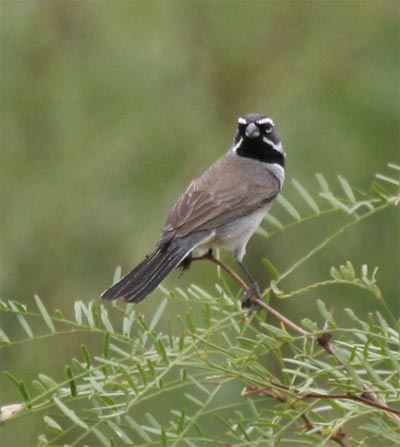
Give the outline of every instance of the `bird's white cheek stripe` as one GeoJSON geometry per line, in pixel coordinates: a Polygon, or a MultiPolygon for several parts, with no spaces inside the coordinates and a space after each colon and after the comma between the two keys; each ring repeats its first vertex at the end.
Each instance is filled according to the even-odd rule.
{"type": "Polygon", "coordinates": [[[247,124],[247,120],[241,117],[238,118],[238,123],[241,124],[247,124]]]}
{"type": "Polygon", "coordinates": [[[234,150],[232,151],[236,153],[239,148],[242,144],[243,142],[243,138],[240,138],[240,139],[232,149],[234,150]]]}
{"type": "Polygon", "coordinates": [[[282,153],[283,153],[282,143],[276,144],[274,143],[266,137],[263,137],[263,141],[274,148],[276,150],[282,153]]]}

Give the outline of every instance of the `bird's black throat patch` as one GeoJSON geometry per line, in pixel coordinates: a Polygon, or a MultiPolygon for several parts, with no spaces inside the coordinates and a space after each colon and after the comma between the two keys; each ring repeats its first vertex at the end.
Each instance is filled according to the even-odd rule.
{"type": "Polygon", "coordinates": [[[284,168],[285,160],[283,153],[275,149],[272,145],[265,142],[261,140],[250,140],[244,139],[236,151],[237,155],[248,158],[255,159],[261,162],[272,164],[274,163],[278,164],[284,168]]]}

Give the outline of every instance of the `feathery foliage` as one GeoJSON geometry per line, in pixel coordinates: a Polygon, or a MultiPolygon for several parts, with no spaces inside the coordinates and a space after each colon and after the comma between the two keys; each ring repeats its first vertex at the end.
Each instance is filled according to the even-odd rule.
{"type": "Polygon", "coordinates": [[[75,301],[73,317],[47,309],[40,297],[35,295],[36,309],[16,301],[2,301],[0,307],[4,322],[20,325],[21,335],[16,340],[0,329],[1,348],[18,352],[19,344],[70,338],[81,343],[81,357],[65,359],[64,377],[50,377],[45,369],[28,381],[20,379],[17,371],[4,371],[10,387],[15,387],[20,397],[18,404],[2,403],[3,430],[22,417],[41,415],[42,425],[37,427],[37,446],[72,446],[97,445],[106,447],[119,446],[239,446],[340,445],[345,446],[400,445],[399,377],[400,369],[400,350],[399,327],[381,292],[376,266],[346,264],[332,267],[325,279],[290,291],[285,290],[285,279],[310,259],[325,250],[330,242],[351,227],[399,202],[399,165],[389,164],[390,173],[376,176],[371,193],[355,190],[344,177],[337,177],[342,194],[337,194],[322,175],[316,174],[321,193],[316,196],[294,179],[293,186],[310,211],[304,215],[284,196],[278,201],[286,212],[285,220],[270,215],[259,233],[268,239],[311,220],[339,213],[348,215],[348,219],[280,273],[267,259],[264,263],[272,278],[263,298],[268,302],[272,293],[280,299],[289,299],[330,286],[357,288],[375,297],[382,309],[370,313],[367,321],[362,320],[350,307],[345,309],[346,325],[339,325],[322,300],[316,300],[320,317],[315,321],[302,314],[291,327],[262,310],[248,315],[222,277],[212,294],[194,284],[186,290],[164,291],[165,297],[149,322],[140,315],[140,307],[129,304],[75,301]],[[181,313],[166,324],[162,317],[170,301],[180,303],[181,313]],[[37,333],[31,322],[41,320],[43,329],[37,333]],[[177,405],[183,395],[185,406],[177,405]]]}

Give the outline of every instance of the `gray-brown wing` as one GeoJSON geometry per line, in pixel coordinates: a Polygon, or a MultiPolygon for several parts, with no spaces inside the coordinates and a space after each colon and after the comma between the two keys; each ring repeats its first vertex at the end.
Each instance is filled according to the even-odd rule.
{"type": "Polygon", "coordinates": [[[184,237],[192,232],[215,228],[226,224],[235,219],[252,213],[273,199],[280,192],[280,184],[279,180],[266,171],[264,167],[260,167],[252,160],[237,160],[229,157],[221,159],[199,178],[191,183],[185,192],[176,202],[167,219],[158,246],[166,243],[173,239],[184,237]],[[221,170],[224,175],[220,176],[221,170]],[[243,175],[247,178],[242,180],[243,175]]]}

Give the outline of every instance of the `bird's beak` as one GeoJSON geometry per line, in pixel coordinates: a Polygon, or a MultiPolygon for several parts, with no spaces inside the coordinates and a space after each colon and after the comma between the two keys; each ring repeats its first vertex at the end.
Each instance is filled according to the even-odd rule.
{"type": "Polygon", "coordinates": [[[260,136],[260,131],[257,126],[253,123],[251,123],[246,127],[245,134],[247,138],[256,138],[260,136]]]}

